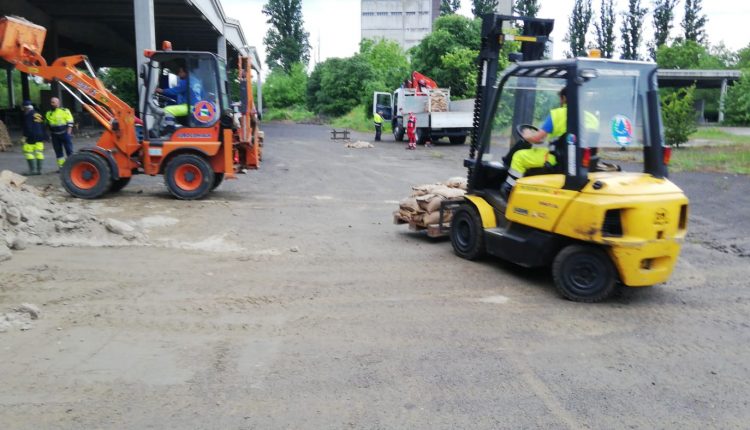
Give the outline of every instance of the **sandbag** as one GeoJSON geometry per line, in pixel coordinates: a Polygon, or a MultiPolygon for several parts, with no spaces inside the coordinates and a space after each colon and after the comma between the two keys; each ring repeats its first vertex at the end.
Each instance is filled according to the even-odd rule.
{"type": "Polygon", "coordinates": [[[413,193],[412,193],[411,197],[416,197],[430,194],[433,192],[431,190],[436,187],[442,185],[440,184],[422,184],[424,185],[420,185],[412,186],[413,193]]]}
{"type": "Polygon", "coordinates": [[[412,213],[422,212],[424,211],[420,208],[416,198],[412,197],[404,199],[400,202],[399,206],[400,210],[403,210],[412,213]]]}
{"type": "MultiPolygon", "coordinates": [[[[422,216],[422,221],[424,225],[438,224],[440,220],[440,214],[439,209],[438,211],[427,213],[422,216]]],[[[450,222],[452,218],[452,211],[444,211],[443,218],[443,223],[444,225],[450,222]]]]}
{"type": "MultiPolygon", "coordinates": [[[[440,208],[442,203],[445,199],[445,197],[439,195],[435,195],[435,197],[430,200],[424,208],[428,213],[439,211],[440,208]]],[[[422,207],[422,205],[419,206],[422,207]]]]}
{"type": "Polygon", "coordinates": [[[467,193],[463,190],[458,188],[451,188],[444,185],[439,186],[432,189],[432,194],[439,195],[449,200],[453,199],[457,199],[462,197],[467,193]]]}
{"type": "Polygon", "coordinates": [[[445,185],[451,188],[457,188],[465,190],[467,189],[467,179],[464,177],[453,177],[442,183],[445,185]]]}

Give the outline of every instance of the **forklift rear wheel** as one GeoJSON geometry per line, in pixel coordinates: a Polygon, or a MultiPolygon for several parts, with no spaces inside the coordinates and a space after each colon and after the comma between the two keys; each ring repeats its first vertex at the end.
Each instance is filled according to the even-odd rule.
{"type": "Polygon", "coordinates": [[[61,169],[61,177],[64,188],[74,197],[86,199],[94,199],[100,197],[110,189],[111,180],[111,172],[108,163],[103,157],[91,152],[79,152],[70,156],[61,169]]]}
{"type": "Polygon", "coordinates": [[[165,181],[170,193],[179,199],[186,200],[200,199],[210,192],[214,183],[214,172],[209,162],[203,157],[193,154],[180,154],[170,161],[166,168],[165,175],[165,181]]]}
{"type": "Polygon", "coordinates": [[[214,180],[211,189],[212,190],[216,189],[222,182],[224,177],[224,173],[214,173],[214,180]]]}
{"type": "Polygon", "coordinates": [[[450,233],[451,241],[454,251],[460,257],[470,260],[475,260],[480,258],[485,255],[484,233],[481,218],[475,209],[468,205],[463,205],[455,210],[450,233]]]}
{"type": "Polygon", "coordinates": [[[616,271],[609,257],[601,248],[582,245],[569,245],[558,253],[554,261],[552,269],[554,281],[557,288],[564,297],[573,301],[592,303],[604,300],[611,296],[616,291],[616,271]]]}
{"type": "Polygon", "coordinates": [[[128,185],[131,179],[130,177],[126,178],[121,178],[113,181],[110,187],[109,191],[113,193],[121,191],[124,188],[128,185]]]}

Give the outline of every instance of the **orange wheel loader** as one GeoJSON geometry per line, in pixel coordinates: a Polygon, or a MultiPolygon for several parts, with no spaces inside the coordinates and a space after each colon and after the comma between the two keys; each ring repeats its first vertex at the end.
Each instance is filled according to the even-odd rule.
{"type": "Polygon", "coordinates": [[[176,198],[190,200],[204,197],[225,179],[235,178],[236,171],[259,168],[263,136],[254,106],[251,84],[252,65],[249,58],[240,56],[238,62],[239,76],[245,80],[238,113],[234,112],[229,101],[226,67],[224,60],[209,52],[172,51],[167,41],[162,51],[147,50],[143,54],[150,59],[139,72],[144,84],[141,93],[140,119],[136,117],[135,111],[104,86],[85,55],[77,55],[58,58],[50,66],[41,55],[46,29],[21,18],[8,16],[0,18],[0,57],[22,72],[51,81],[56,80],[105,128],[95,146],[83,148],[67,159],[60,172],[62,184],[71,195],[90,200],[123,189],[135,174],[164,175],[167,188],[176,198]],[[181,86],[186,90],[174,98],[175,93],[181,86]]]}

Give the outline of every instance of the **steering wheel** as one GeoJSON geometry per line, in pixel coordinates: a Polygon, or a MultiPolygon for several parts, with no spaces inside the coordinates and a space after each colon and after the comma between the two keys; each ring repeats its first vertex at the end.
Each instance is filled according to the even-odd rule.
{"type": "Polygon", "coordinates": [[[519,138],[522,140],[527,141],[524,137],[524,133],[529,130],[534,132],[538,132],[539,130],[538,128],[532,125],[528,124],[520,124],[516,126],[516,132],[519,138]]]}
{"type": "Polygon", "coordinates": [[[152,96],[155,103],[160,107],[164,107],[167,103],[171,103],[176,104],[176,100],[170,97],[164,95],[160,93],[154,92],[152,96]]]}

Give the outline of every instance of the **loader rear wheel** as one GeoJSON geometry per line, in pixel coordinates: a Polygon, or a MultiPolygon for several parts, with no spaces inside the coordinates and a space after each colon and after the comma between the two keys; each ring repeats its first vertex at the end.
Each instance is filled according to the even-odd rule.
{"type": "Polygon", "coordinates": [[[224,178],[224,173],[214,173],[214,180],[210,190],[212,190],[216,189],[222,182],[224,178]]]}
{"type": "Polygon", "coordinates": [[[179,199],[186,200],[200,199],[210,192],[214,183],[214,173],[210,164],[204,157],[192,154],[180,154],[170,161],[165,170],[165,180],[167,187],[172,195],[179,199]]]}
{"type": "Polygon", "coordinates": [[[64,188],[74,197],[86,199],[94,199],[100,197],[110,189],[110,185],[112,181],[110,168],[106,160],[100,156],[91,152],[79,152],[70,156],[63,166],[60,174],[64,188]]]}
{"type": "Polygon", "coordinates": [[[110,192],[115,193],[120,191],[128,185],[131,179],[130,177],[126,178],[122,178],[115,180],[113,180],[109,190],[110,192]]]}
{"type": "Polygon", "coordinates": [[[569,245],[558,253],[554,261],[552,269],[554,282],[558,290],[566,298],[573,301],[592,303],[604,300],[611,296],[615,291],[617,278],[615,269],[608,255],[600,248],[582,245],[569,245]]]}
{"type": "Polygon", "coordinates": [[[468,205],[463,205],[454,211],[450,234],[452,245],[455,253],[461,257],[470,260],[475,260],[485,256],[484,231],[480,216],[474,208],[468,205]]]}

